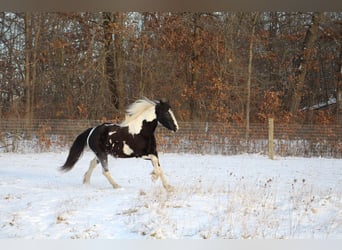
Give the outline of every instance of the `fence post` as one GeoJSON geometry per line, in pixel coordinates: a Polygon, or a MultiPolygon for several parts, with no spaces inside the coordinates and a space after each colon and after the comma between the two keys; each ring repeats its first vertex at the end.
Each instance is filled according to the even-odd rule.
{"type": "Polygon", "coordinates": [[[269,128],[268,133],[268,137],[269,153],[269,157],[272,161],[274,158],[274,139],[273,141],[274,135],[274,120],[273,118],[269,118],[268,122],[269,128]]]}

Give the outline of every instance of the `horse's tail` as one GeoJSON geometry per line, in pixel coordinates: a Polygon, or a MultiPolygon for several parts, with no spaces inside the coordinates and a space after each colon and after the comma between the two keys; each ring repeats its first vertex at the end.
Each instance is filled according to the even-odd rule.
{"type": "Polygon", "coordinates": [[[72,169],[73,167],[79,159],[87,143],[87,140],[90,133],[93,128],[89,128],[79,135],[77,137],[73,143],[70,149],[69,154],[66,161],[62,167],[60,169],[61,171],[65,171],[66,172],[72,169]]]}

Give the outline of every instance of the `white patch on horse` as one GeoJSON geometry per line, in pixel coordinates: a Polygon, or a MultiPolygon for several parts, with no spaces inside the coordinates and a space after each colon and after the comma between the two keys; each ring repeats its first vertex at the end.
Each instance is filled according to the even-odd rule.
{"type": "Polygon", "coordinates": [[[108,135],[110,136],[118,132],[116,131],[111,131],[113,132],[109,132],[108,135]]]}
{"type": "Polygon", "coordinates": [[[91,135],[95,129],[97,127],[92,128],[92,129],[88,135],[87,140],[87,144],[89,148],[89,139],[91,135]]]}
{"type": "Polygon", "coordinates": [[[177,121],[173,112],[170,108],[169,111],[168,111],[173,120],[176,127],[176,130],[180,129],[179,128],[177,121]]]}
{"type": "Polygon", "coordinates": [[[130,156],[134,151],[127,145],[125,141],[123,141],[123,153],[128,156],[130,156]]]}
{"type": "Polygon", "coordinates": [[[148,122],[150,122],[156,119],[156,115],[155,110],[156,103],[150,100],[146,99],[140,99],[135,102],[128,107],[126,111],[126,115],[125,119],[122,123],[118,124],[122,127],[128,127],[128,132],[133,135],[138,134],[139,134],[142,128],[144,120],[148,122]]]}

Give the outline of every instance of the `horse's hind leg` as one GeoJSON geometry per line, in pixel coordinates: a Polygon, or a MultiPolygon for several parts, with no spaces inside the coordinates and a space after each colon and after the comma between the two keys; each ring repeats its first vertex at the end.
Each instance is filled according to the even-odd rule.
{"type": "Polygon", "coordinates": [[[84,184],[88,184],[90,183],[90,179],[93,171],[99,162],[97,159],[97,157],[95,157],[90,163],[89,169],[88,170],[84,175],[83,182],[84,184]]]}
{"type": "Polygon", "coordinates": [[[107,154],[106,156],[102,155],[99,159],[103,168],[103,174],[107,179],[113,187],[113,188],[118,189],[116,188],[121,188],[121,186],[116,183],[113,179],[108,169],[108,163],[107,154]]]}

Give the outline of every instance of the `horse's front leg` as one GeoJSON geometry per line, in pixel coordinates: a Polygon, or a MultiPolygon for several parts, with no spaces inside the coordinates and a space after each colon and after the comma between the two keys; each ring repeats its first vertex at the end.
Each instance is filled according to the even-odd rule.
{"type": "Polygon", "coordinates": [[[112,185],[114,189],[121,188],[121,186],[116,183],[113,179],[109,171],[108,166],[108,159],[107,155],[100,155],[98,158],[103,168],[103,174],[107,179],[111,185],[112,185]]]}
{"type": "Polygon", "coordinates": [[[151,172],[152,178],[155,182],[159,176],[162,182],[163,187],[168,191],[173,191],[173,187],[169,184],[168,183],[166,180],[160,165],[159,162],[159,160],[157,156],[153,154],[149,154],[149,155],[142,157],[145,159],[150,159],[152,162],[154,169],[152,173],[151,172]]]}

